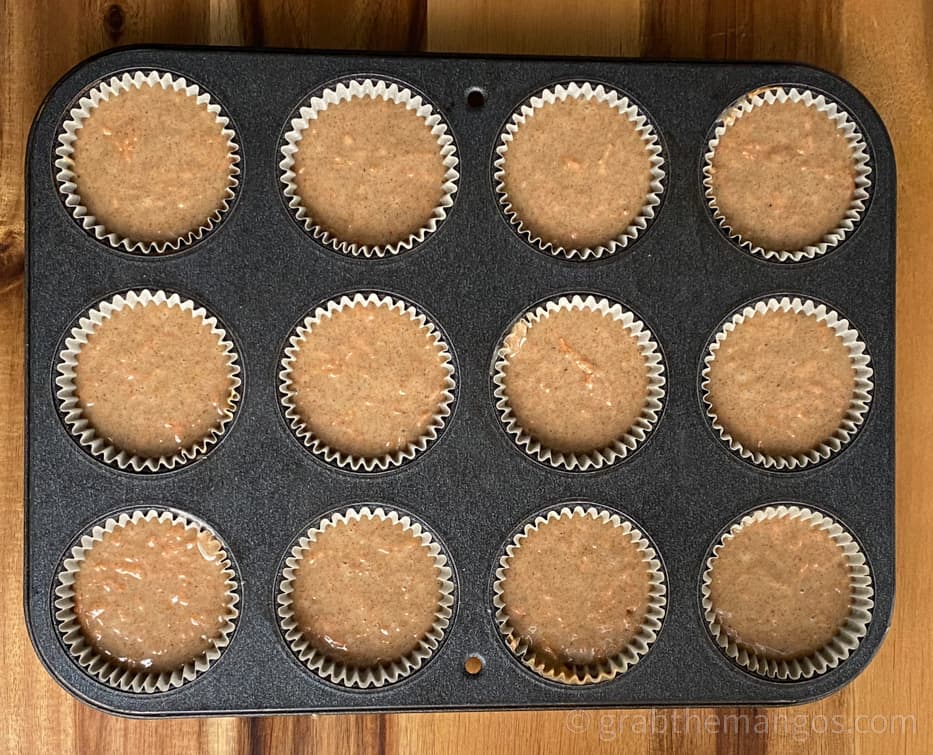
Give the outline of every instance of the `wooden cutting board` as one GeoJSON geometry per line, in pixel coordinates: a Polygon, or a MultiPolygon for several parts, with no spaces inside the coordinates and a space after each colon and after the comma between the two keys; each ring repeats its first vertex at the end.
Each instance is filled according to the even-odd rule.
{"type": "Polygon", "coordinates": [[[933,753],[933,604],[929,592],[933,526],[933,114],[933,3],[922,0],[130,0],[114,3],[91,0],[0,0],[0,411],[0,654],[0,751],[12,753],[98,753],[421,752],[502,753],[534,752],[785,753],[801,750],[834,753],[933,753]],[[877,106],[893,137],[900,173],[898,228],[898,589],[893,628],[877,659],[851,686],[824,701],[799,708],[623,712],[378,715],[140,722],[113,718],[79,704],[55,684],[38,663],[26,634],[22,610],[22,520],[23,158],[28,126],[45,92],[71,66],[106,47],[143,42],[483,52],[795,60],[819,65],[850,79],[877,106]]]}

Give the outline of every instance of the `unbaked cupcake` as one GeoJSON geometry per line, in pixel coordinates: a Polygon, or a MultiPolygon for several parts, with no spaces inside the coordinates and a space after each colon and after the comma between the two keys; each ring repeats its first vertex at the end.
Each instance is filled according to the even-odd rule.
{"type": "Polygon", "coordinates": [[[451,412],[455,386],[452,354],[434,324],[410,304],[388,296],[358,294],[325,303],[308,316],[290,339],[282,364],[280,390],[287,419],[296,435],[313,453],[332,464],[357,471],[380,471],[413,459],[435,441],[451,412]]]}
{"type": "Polygon", "coordinates": [[[499,630],[516,656],[541,676],[567,684],[587,684],[609,680],[626,671],[648,652],[660,629],[666,601],[665,577],[655,550],[641,532],[617,514],[580,505],[550,511],[533,519],[514,537],[501,558],[494,585],[494,602],[499,630]]]}
{"type": "Polygon", "coordinates": [[[632,242],[654,217],[663,187],[664,170],[659,140],[647,117],[626,96],[600,85],[570,83],[543,90],[514,113],[501,136],[495,163],[498,198],[509,220],[526,239],[544,251],[570,258],[587,259],[608,255],[632,242]]]}
{"type": "Polygon", "coordinates": [[[239,400],[240,370],[236,352],[217,319],[193,302],[162,291],[127,291],[95,306],[73,328],[59,357],[57,384],[61,412],[71,433],[95,456],[124,470],[155,471],[175,468],[203,455],[222,436],[233,417],[239,400]]]}
{"type": "Polygon", "coordinates": [[[85,670],[105,683],[125,691],[142,692],[162,691],[185,684],[207,669],[228,645],[237,615],[237,582],[224,547],[212,532],[184,516],[166,511],[149,510],[118,515],[84,535],[64,563],[56,591],[56,618],[70,653],[85,670]]]}
{"type": "Polygon", "coordinates": [[[349,687],[379,687],[399,680],[417,671],[439,647],[452,614],[454,586],[448,560],[430,533],[408,517],[380,508],[363,507],[332,515],[308,531],[292,549],[283,572],[278,600],[282,629],[293,652],[311,670],[329,681],[349,687]]]}
{"type": "Polygon", "coordinates": [[[497,354],[494,377],[496,405],[506,430],[520,447],[539,461],[569,470],[597,469],[623,459],[648,437],[660,417],[665,379],[660,350],[647,327],[619,304],[609,300],[576,295],[549,301],[532,309],[516,322],[505,337],[497,354]]]}
{"type": "Polygon", "coordinates": [[[871,397],[871,370],[864,344],[847,321],[821,303],[786,297],[760,301],[737,312],[716,335],[706,356],[702,379],[703,400],[708,417],[724,442],[741,457],[769,468],[794,470],[827,459],[850,441],[863,422],[871,397]]]}
{"type": "Polygon", "coordinates": [[[864,211],[870,186],[867,148],[853,121],[837,104],[812,91],[771,87],[750,93],[724,112],[716,125],[704,166],[706,195],[717,220],[730,237],[751,252],[780,261],[797,261],[823,254],[840,243],[852,231],[864,211]]]}
{"type": "Polygon", "coordinates": [[[90,91],[69,114],[56,151],[59,184],[66,203],[83,227],[115,247],[147,254],[174,251],[197,240],[218,223],[233,198],[237,180],[238,147],[228,119],[199,87],[169,74],[136,72],[114,77],[90,91]]]}
{"type": "Polygon", "coordinates": [[[347,254],[377,257],[396,254],[411,248],[435,231],[451,207],[458,180],[456,150],[447,125],[430,104],[410,90],[391,82],[369,79],[348,81],[326,89],[299,110],[281,148],[282,179],[290,206],[307,231],[323,243],[347,254]]]}
{"type": "Polygon", "coordinates": [[[755,674],[785,680],[807,679],[835,667],[852,653],[866,633],[873,605],[870,573],[863,555],[849,533],[826,515],[796,506],[778,505],[754,511],[732,526],[713,550],[702,580],[702,605],[714,640],[736,663],[755,674]]]}

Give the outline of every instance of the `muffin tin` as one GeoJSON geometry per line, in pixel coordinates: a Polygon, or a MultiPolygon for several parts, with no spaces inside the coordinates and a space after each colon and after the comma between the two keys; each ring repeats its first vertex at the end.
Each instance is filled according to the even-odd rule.
{"type": "Polygon", "coordinates": [[[866,666],[886,634],[894,596],[894,394],[895,166],[887,131],[870,105],[851,85],[826,72],[799,65],[675,63],[616,60],[367,55],[144,47],[123,49],[91,59],[67,74],[49,94],[32,127],[27,158],[26,505],[25,603],[28,629],[43,664],[72,695],[109,712],[143,717],[317,712],[788,704],[819,698],[844,686],[866,666]],[[172,290],[205,306],[225,323],[241,357],[242,399],[233,422],[210,453],[171,472],[123,472],[92,457],[68,434],[55,397],[54,374],[65,335],[85,310],[120,291],[144,288],[172,290]],[[53,593],[64,558],[80,536],[115,512],[154,507],[181,510],[213,527],[228,547],[241,589],[237,627],[223,655],[197,679],[165,693],[131,693],[111,688],[89,675],[69,656],[54,617],[53,593]],[[240,146],[240,184],[223,221],[202,240],[174,254],[141,256],[115,250],[80,227],[59,195],[54,166],[57,138],[76,98],[117,72],[165,70],[200,85],[225,109],[240,146]],[[276,611],[281,570],[294,539],[329,512],[367,503],[409,514],[435,534],[451,561],[456,601],[444,642],[425,666],[404,680],[375,689],[349,690],[312,675],[287,647],[276,611]],[[417,247],[386,259],[353,258],[321,244],[296,223],[281,186],[280,149],[296,108],[327,83],[365,77],[398,81],[427,98],[449,123],[459,157],[459,187],[446,220],[417,247]],[[348,292],[385,292],[412,302],[442,328],[456,363],[457,398],[441,437],[413,461],[380,473],[340,471],[309,453],[286,424],[278,392],[280,363],[291,329],[319,304],[348,292]],[[571,687],[538,677],[509,652],[496,627],[492,585],[499,557],[516,528],[543,510],[572,501],[620,511],[655,544],[667,578],[667,612],[655,644],[639,662],[609,682],[571,687]],[[491,370],[500,339],[514,320],[537,302],[569,293],[596,294],[624,303],[650,327],[665,357],[666,390],[661,420],[637,452],[599,471],[569,472],[538,463],[513,444],[496,412],[491,370]],[[873,619],[860,645],[840,667],[804,682],[776,682],[752,675],[733,664],[711,640],[700,605],[700,580],[710,550],[725,529],[748,510],[782,501],[824,511],[852,531],[868,560],[874,591],[873,619]],[[871,355],[874,387],[870,409],[857,437],[831,459],[794,472],[765,471],[728,452],[705,419],[698,383],[707,345],[726,317],[748,301],[786,293],[826,302],[854,322],[871,355]],[[563,260],[536,249],[511,228],[497,200],[493,168],[500,134],[514,110],[538,90],[566,81],[594,81],[619,90],[642,108],[659,134],[666,176],[656,219],[632,244],[598,260],[563,260]],[[827,94],[845,107],[866,139],[872,171],[871,199],[858,227],[839,247],[811,262],[778,264],[742,251],[717,228],[703,194],[702,161],[713,125],[721,112],[744,93],[769,84],[795,85],[827,94]]]}

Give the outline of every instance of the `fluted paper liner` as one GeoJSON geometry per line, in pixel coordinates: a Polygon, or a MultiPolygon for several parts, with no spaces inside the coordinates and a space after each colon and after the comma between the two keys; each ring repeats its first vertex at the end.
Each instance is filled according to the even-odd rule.
{"type": "Polygon", "coordinates": [[[68,430],[91,455],[108,464],[123,470],[154,472],[175,469],[206,454],[221,438],[233,419],[240,400],[239,388],[241,384],[239,358],[234,345],[218,320],[203,307],[188,299],[183,299],[176,293],[144,289],[127,291],[100,302],[83,315],[65,340],[63,349],[59,354],[56,381],[59,409],[68,430]],[[143,307],[151,304],[158,305],[162,304],[189,312],[209,327],[224,350],[229,370],[230,391],[227,404],[218,424],[203,438],[191,447],[182,449],[171,455],[148,457],[132,454],[113,445],[99,435],[83,413],[78,400],[74,378],[81,351],[91,334],[115,312],[127,307],[143,307]]]}
{"type": "Polygon", "coordinates": [[[871,184],[868,147],[855,123],[841,105],[822,94],[806,89],[793,87],[771,86],[750,92],[725,110],[717,120],[704,157],[703,172],[704,193],[715,220],[730,239],[750,253],[778,262],[797,262],[819,257],[841,244],[855,229],[867,206],[871,184]],[[802,249],[782,250],[765,249],[735,232],[719,209],[713,188],[712,165],[716,150],[722,137],[734,121],[758,107],[785,102],[800,103],[824,113],[844,135],[852,151],[852,164],[855,187],[849,207],[837,227],[825,235],[819,243],[806,246],[802,249]]]}
{"type": "Polygon", "coordinates": [[[295,436],[314,454],[329,464],[356,472],[379,472],[402,465],[426,450],[438,437],[452,411],[455,386],[453,359],[448,346],[434,323],[413,305],[387,295],[356,293],[331,300],[317,307],[290,336],[281,364],[279,390],[286,418],[295,436]],[[364,457],[352,455],[331,447],[315,436],[302,419],[295,405],[291,370],[305,337],[321,320],[347,308],[367,305],[385,306],[409,317],[422,328],[440,349],[438,357],[446,373],[446,389],[427,429],[423,435],[403,449],[377,457],[364,457]]]}
{"type": "Polygon", "coordinates": [[[136,71],[112,77],[89,91],[69,112],[58,138],[55,166],[57,170],[56,178],[66,206],[81,226],[95,238],[123,251],[148,255],[157,255],[175,252],[200,240],[220,222],[229,209],[239,183],[239,146],[228,118],[207,92],[202,91],[198,85],[165,72],[153,71],[147,73],[136,71]],[[228,185],[222,205],[199,226],[176,240],[151,242],[125,238],[103,226],[82,202],[73,170],[74,143],[79,139],[84,122],[103,100],[108,100],[134,88],[140,89],[144,86],[157,86],[183,92],[216,116],[217,123],[222,127],[221,135],[227,139],[230,160],[228,185]]]}
{"type": "Polygon", "coordinates": [[[743,459],[768,469],[779,471],[794,471],[828,459],[839,451],[854,438],[864,421],[871,401],[873,385],[869,353],[858,333],[844,317],[824,304],[801,298],[785,296],[760,300],[743,308],[731,317],[715,336],[705,355],[700,386],[705,414],[720,438],[731,450],[743,459]],[[709,382],[710,367],[722,342],[747,318],[773,311],[801,313],[813,317],[832,329],[848,350],[855,377],[853,393],[848,411],[833,436],[808,451],[795,455],[774,457],[746,447],[733,438],[719,420],[710,399],[709,382]]]}
{"type": "Polygon", "coordinates": [[[535,517],[513,538],[500,558],[493,586],[493,602],[496,624],[507,645],[519,660],[545,678],[569,685],[586,685],[608,681],[624,673],[647,654],[660,631],[666,610],[667,592],[665,577],[659,557],[649,540],[628,520],[616,513],[593,506],[578,504],[548,511],[535,517]],[[529,534],[552,520],[575,517],[587,517],[620,528],[641,550],[650,573],[650,585],[646,615],[640,631],[621,653],[592,664],[558,666],[536,654],[530,641],[517,635],[510,624],[503,595],[502,582],[507,579],[511,557],[518,551],[529,534]]]}
{"type": "Polygon", "coordinates": [[[348,80],[327,88],[300,107],[296,116],[290,122],[290,130],[284,135],[281,147],[280,178],[288,205],[295,218],[312,237],[320,243],[342,253],[356,257],[379,258],[397,255],[420,244],[440,226],[447,216],[453,204],[459,181],[458,165],[459,161],[453,137],[446,121],[431,103],[405,86],[391,81],[365,78],[348,80]],[[426,224],[400,242],[375,245],[359,244],[341,239],[319,226],[303,203],[295,180],[296,174],[292,169],[304,132],[321,111],[339,103],[362,97],[392,101],[416,113],[425,123],[437,141],[439,153],[446,169],[442,187],[442,197],[426,224]]]}
{"type": "Polygon", "coordinates": [[[282,573],[277,601],[281,629],[293,653],[309,670],[328,681],[349,688],[377,688],[397,682],[413,674],[427,662],[441,644],[452,617],[455,598],[452,572],[446,555],[432,535],[411,517],[380,507],[362,506],[328,516],[301,536],[291,550],[282,573]],[[438,571],[439,598],[434,625],[409,655],[392,662],[366,667],[351,666],[329,658],[312,646],[303,634],[294,617],[292,593],[295,574],[306,552],[316,540],[317,536],[328,528],[365,518],[386,521],[399,526],[421,541],[429,556],[433,557],[438,571]]]}
{"type": "Polygon", "coordinates": [[[664,190],[665,172],[661,144],[654,127],[645,114],[626,96],[602,84],[569,82],[544,89],[530,98],[515,111],[499,137],[493,166],[495,187],[499,203],[508,220],[527,242],[541,251],[570,259],[583,260],[596,259],[613,254],[629,245],[646,229],[655,216],[664,190]],[[597,246],[569,249],[543,240],[531,229],[525,225],[512,206],[505,185],[505,157],[515,134],[535,110],[569,98],[602,101],[632,121],[644,144],[649,159],[651,178],[648,192],[640,211],[625,230],[617,237],[597,246]]]}
{"type": "Polygon", "coordinates": [[[639,350],[645,361],[648,380],[645,405],[632,427],[610,446],[584,454],[566,453],[550,449],[528,434],[512,411],[507,392],[505,371],[510,357],[505,341],[515,324],[511,326],[500,343],[493,367],[494,396],[500,420],[513,441],[530,456],[540,462],[570,471],[585,471],[601,469],[621,461],[633,452],[645,441],[660,419],[665,393],[665,368],[660,349],[650,329],[619,303],[589,295],[568,295],[541,304],[524,314],[520,320],[530,326],[560,310],[584,310],[597,311],[620,322],[636,340],[639,350]]]}
{"type": "Polygon", "coordinates": [[[126,692],[139,693],[164,692],[190,682],[203,673],[219,658],[229,643],[238,617],[239,587],[231,561],[220,540],[211,529],[182,514],[164,510],[148,509],[119,514],[94,527],[80,539],[63,562],[55,590],[55,618],[68,652],[84,671],[107,685],[126,692]],[[157,520],[185,526],[185,528],[208,533],[222,546],[220,553],[226,579],[228,617],[219,634],[205,653],[173,671],[149,672],[124,667],[98,653],[84,636],[74,606],[74,583],[88,552],[109,533],[128,524],[157,520]]]}
{"type": "Polygon", "coordinates": [[[706,563],[701,586],[701,602],[705,618],[714,641],[732,661],[741,667],[757,675],[785,681],[805,680],[822,674],[836,667],[851,655],[867,632],[874,604],[871,574],[864,555],[850,534],[838,523],[828,516],[801,506],[780,504],[756,510],[746,515],[727,532],[716,545],[706,563]],[[765,520],[785,517],[796,518],[810,522],[831,537],[842,550],[849,565],[851,592],[851,603],[849,616],[830,643],[809,656],[795,659],[775,659],[759,656],[737,644],[729,637],[717,618],[711,596],[711,577],[718,554],[725,542],[733,538],[744,526],[765,520]]]}

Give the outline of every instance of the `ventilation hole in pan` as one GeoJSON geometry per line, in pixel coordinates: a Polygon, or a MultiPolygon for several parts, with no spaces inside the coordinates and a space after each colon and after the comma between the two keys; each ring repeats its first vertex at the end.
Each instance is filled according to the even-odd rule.
{"type": "Polygon", "coordinates": [[[464,663],[464,671],[471,676],[475,676],[481,673],[485,666],[485,660],[480,656],[475,654],[467,657],[464,663]]]}
{"type": "Polygon", "coordinates": [[[482,89],[474,87],[468,90],[466,99],[469,107],[473,109],[480,109],[486,104],[486,94],[482,89]]]}

